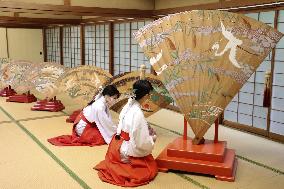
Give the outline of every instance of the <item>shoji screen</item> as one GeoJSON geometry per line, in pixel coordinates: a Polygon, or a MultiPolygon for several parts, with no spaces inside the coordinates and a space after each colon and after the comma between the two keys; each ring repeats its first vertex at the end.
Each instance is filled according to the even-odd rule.
{"type": "MultiPolygon", "coordinates": [[[[224,119],[242,124],[259,128],[266,130],[267,126],[267,113],[268,109],[263,107],[263,96],[265,73],[266,71],[271,69],[271,53],[263,62],[256,71],[251,77],[248,81],[241,89],[239,93],[234,97],[232,101],[227,107],[224,114],[224,119]]],[[[255,19],[263,22],[269,25],[274,26],[274,18],[275,14],[274,10],[269,12],[252,13],[245,15],[255,19]]]]}
{"type": "Polygon", "coordinates": [[[138,30],[138,29],[151,22],[152,21],[147,21],[141,20],[143,21],[137,21],[125,23],[120,23],[114,24],[114,75],[115,75],[126,72],[139,70],[141,64],[145,64],[147,69],[147,72],[150,72],[150,66],[144,54],[137,43],[133,37],[132,33],[138,30]]]}
{"type": "Polygon", "coordinates": [[[129,72],[130,70],[130,23],[116,23],[118,24],[114,24],[114,75],[121,74],[119,73],[129,72]]]}
{"type": "Polygon", "coordinates": [[[148,60],[144,55],[143,51],[142,50],[134,38],[132,34],[140,28],[144,26],[145,25],[149,24],[152,21],[146,20],[148,21],[131,22],[131,71],[139,70],[141,64],[145,64],[146,66],[146,70],[149,74],[151,70],[151,67],[148,60]]]}
{"type": "Polygon", "coordinates": [[[109,25],[107,24],[101,24],[99,25],[90,25],[85,27],[85,63],[88,65],[93,65],[101,68],[105,70],[109,71],[109,25]]]}
{"type": "Polygon", "coordinates": [[[60,63],[60,30],[57,26],[55,29],[55,27],[53,28],[47,28],[46,31],[46,42],[47,60],[49,62],[55,62],[60,63]]]}
{"type": "MultiPolygon", "coordinates": [[[[271,113],[270,132],[282,135],[284,135],[284,38],[282,38],[276,47],[275,58],[275,62],[273,80],[272,102],[271,113]]],[[[280,10],[279,12],[278,23],[278,30],[284,33],[284,10],[280,10]]]]}
{"type": "Polygon", "coordinates": [[[95,65],[95,57],[96,59],[95,52],[95,30],[96,26],[94,25],[86,25],[85,28],[85,64],[88,65],[95,65]]]}
{"type": "Polygon", "coordinates": [[[75,66],[81,65],[80,38],[80,26],[71,26],[67,27],[64,27],[63,30],[63,62],[64,66],[72,68],[73,67],[77,67],[75,66]]]}

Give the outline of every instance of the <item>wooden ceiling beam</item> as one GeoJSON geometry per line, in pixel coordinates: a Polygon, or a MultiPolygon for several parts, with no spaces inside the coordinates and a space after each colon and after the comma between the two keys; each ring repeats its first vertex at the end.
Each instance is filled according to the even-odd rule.
{"type": "Polygon", "coordinates": [[[10,23],[4,23],[6,24],[0,23],[0,27],[9,28],[28,28],[41,29],[46,27],[47,26],[36,24],[26,24],[10,23]]]}
{"type": "Polygon", "coordinates": [[[244,0],[233,1],[235,0],[227,1],[220,0],[219,2],[196,5],[181,7],[172,8],[155,10],[153,11],[154,15],[164,15],[171,14],[179,12],[194,10],[207,10],[226,9],[231,9],[228,11],[235,12],[246,9],[247,10],[253,10],[257,9],[253,7],[248,7],[246,6],[264,5],[266,7],[262,6],[257,7],[258,9],[263,8],[274,8],[278,6],[284,6],[284,1],[270,0],[252,0],[248,1],[244,0]],[[248,8],[232,9],[230,8],[236,8],[238,7],[246,7],[248,8]],[[270,5],[265,5],[265,4],[270,4],[272,3],[276,3],[278,4],[270,5]]]}
{"type": "Polygon", "coordinates": [[[81,23],[88,24],[96,23],[96,24],[101,23],[105,23],[116,22],[114,23],[123,22],[127,22],[143,20],[148,19],[146,18],[136,18],[120,17],[99,17],[95,18],[92,18],[82,19],[81,23]]]}
{"type": "Polygon", "coordinates": [[[0,22],[3,23],[7,23],[11,22],[16,23],[29,23],[45,25],[52,24],[68,24],[77,25],[81,23],[81,19],[60,19],[42,18],[37,18],[19,17],[14,17],[4,16],[0,16],[0,22]]]}
{"type": "Polygon", "coordinates": [[[88,16],[108,16],[110,17],[115,16],[113,17],[121,16],[126,17],[124,16],[131,17],[150,17],[154,14],[152,10],[129,9],[108,8],[92,7],[75,6],[61,5],[53,5],[41,4],[29,3],[19,2],[1,1],[0,6],[1,10],[6,9],[11,11],[15,10],[16,11],[20,11],[26,13],[27,11],[30,13],[56,14],[67,15],[88,16]]]}

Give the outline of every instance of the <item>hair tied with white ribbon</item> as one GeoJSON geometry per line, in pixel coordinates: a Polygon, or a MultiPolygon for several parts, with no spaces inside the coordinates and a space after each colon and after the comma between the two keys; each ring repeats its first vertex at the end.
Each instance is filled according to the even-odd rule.
{"type": "Polygon", "coordinates": [[[134,92],[138,89],[133,89],[131,92],[126,94],[127,98],[135,99],[136,97],[136,93],[134,92]]]}
{"type": "Polygon", "coordinates": [[[95,101],[99,99],[102,95],[103,89],[104,89],[103,86],[100,86],[98,89],[99,93],[96,95],[95,100],[95,101]]]}

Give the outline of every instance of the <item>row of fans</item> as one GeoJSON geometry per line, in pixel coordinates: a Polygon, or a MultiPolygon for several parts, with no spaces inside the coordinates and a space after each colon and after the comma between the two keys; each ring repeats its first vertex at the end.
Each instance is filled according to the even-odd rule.
{"type": "MultiPolygon", "coordinates": [[[[169,103],[172,97],[190,125],[195,135],[195,140],[197,144],[215,120],[223,111],[240,89],[255,71],[264,59],[276,45],[283,35],[272,27],[240,14],[213,10],[195,10],[169,15],[159,19],[139,29],[134,35],[141,48],[159,77],[159,79],[152,75],[146,76],[158,82],[155,86],[157,93],[155,99],[159,101],[160,105],[169,103]]],[[[68,71],[58,65],[47,63],[39,64],[32,69],[29,63],[25,63],[26,77],[14,75],[12,80],[17,80],[16,89],[23,91],[23,87],[45,96],[67,91],[68,96],[74,100],[87,101],[92,97],[96,88],[112,77],[99,68],[81,67],[68,71]],[[44,84],[49,77],[53,81],[48,85],[44,84]],[[65,72],[65,76],[58,79],[65,72]],[[80,73],[80,69],[85,70],[80,73]],[[95,71],[96,76],[92,75],[95,71]]],[[[129,86],[129,77],[138,77],[137,73],[117,77],[118,85],[129,86]]],[[[11,65],[3,71],[3,78],[6,82],[11,84],[9,73],[15,68],[11,65]]]]}
{"type": "MultiPolygon", "coordinates": [[[[99,91],[101,86],[111,84],[115,85],[122,94],[119,101],[111,108],[116,111],[119,112],[123,106],[127,101],[127,99],[132,92],[132,84],[141,77],[139,71],[121,74],[114,77],[106,71],[94,66],[81,66],[74,68],[66,68],[60,64],[47,62],[39,63],[34,63],[26,61],[19,61],[11,60],[2,65],[0,82],[1,88],[10,86],[19,94],[26,93],[29,91],[39,99],[52,98],[55,96],[63,102],[63,104],[75,108],[72,110],[83,108],[99,91]]],[[[154,74],[145,74],[145,78],[151,82],[155,91],[151,96],[151,98],[142,105],[146,117],[147,117],[172,102],[172,99],[162,83],[154,74]]]]}

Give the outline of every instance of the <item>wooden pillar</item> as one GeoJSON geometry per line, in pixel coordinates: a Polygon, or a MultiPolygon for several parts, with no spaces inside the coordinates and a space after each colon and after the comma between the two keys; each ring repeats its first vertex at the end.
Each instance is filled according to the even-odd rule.
{"type": "Polygon", "coordinates": [[[111,75],[114,75],[114,25],[113,23],[109,23],[109,71],[111,75]]]}
{"type": "Polygon", "coordinates": [[[82,24],[80,26],[80,41],[81,57],[81,65],[85,65],[85,26],[86,25],[82,24]]]}
{"type": "Polygon", "coordinates": [[[44,28],[42,29],[43,41],[43,50],[44,62],[47,62],[47,48],[46,33],[46,28],[44,28]]]}
{"type": "Polygon", "coordinates": [[[63,50],[63,27],[58,28],[60,29],[59,33],[60,37],[59,35],[60,41],[60,64],[63,65],[64,65],[63,50]]]}

